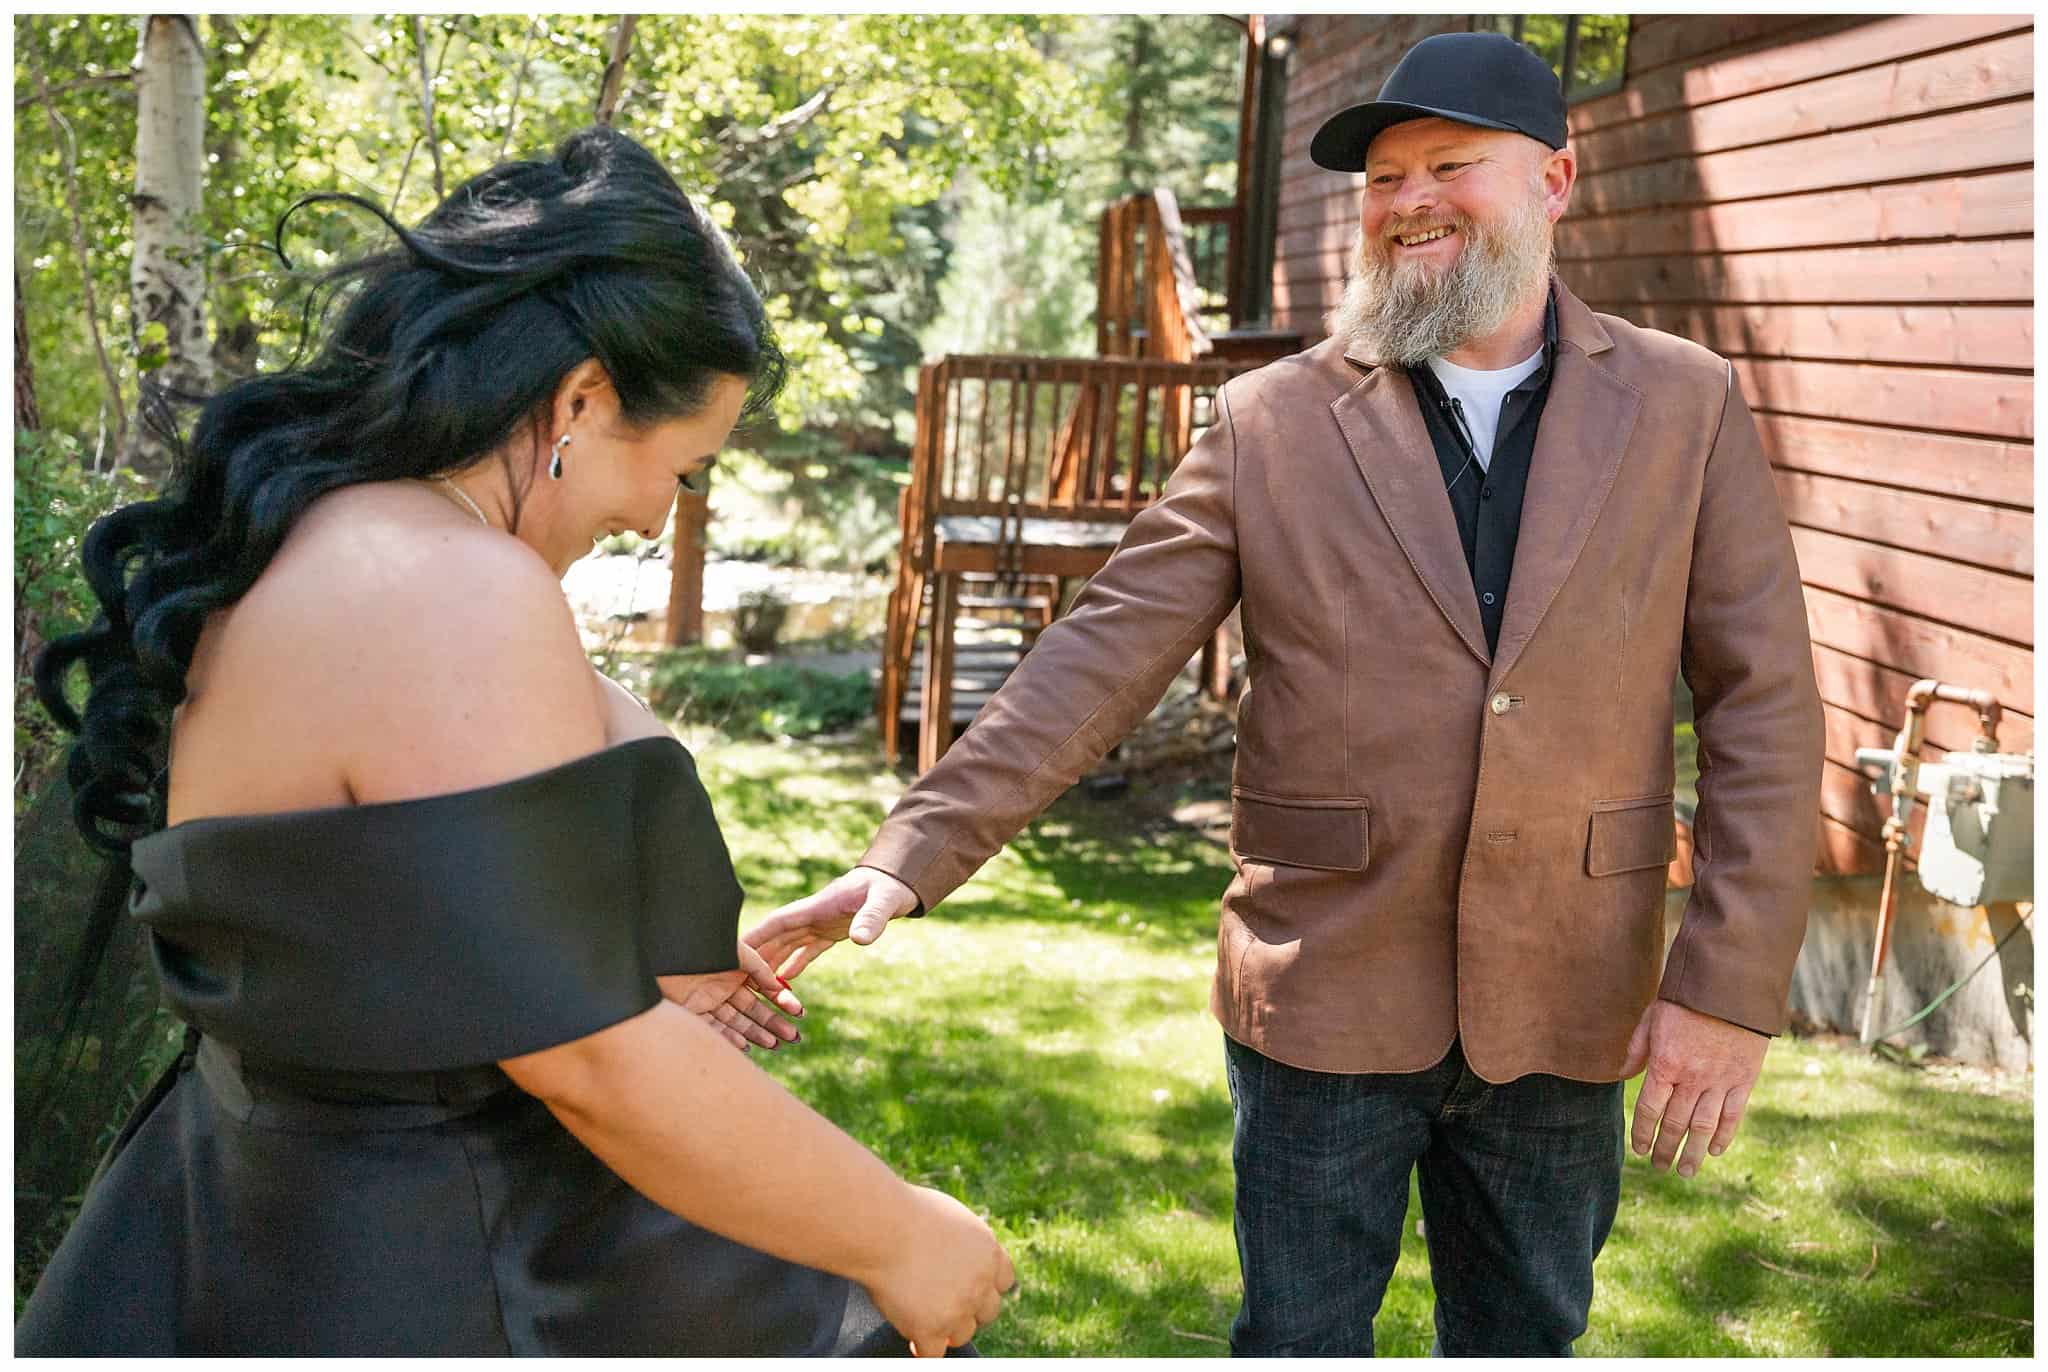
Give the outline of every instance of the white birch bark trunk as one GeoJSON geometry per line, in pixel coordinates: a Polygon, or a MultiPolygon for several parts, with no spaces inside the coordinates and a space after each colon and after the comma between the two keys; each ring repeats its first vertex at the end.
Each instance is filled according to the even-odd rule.
{"type": "MultiPolygon", "coordinates": [[[[204,167],[205,66],[194,15],[144,15],[139,21],[141,36],[135,82],[138,103],[130,324],[140,371],[169,388],[192,393],[210,392],[214,378],[205,317],[206,273],[201,234],[204,167]],[[150,324],[161,324],[164,334],[156,338],[150,324]]],[[[143,474],[160,477],[170,469],[170,449],[139,421],[131,429],[125,461],[143,474]]]]}

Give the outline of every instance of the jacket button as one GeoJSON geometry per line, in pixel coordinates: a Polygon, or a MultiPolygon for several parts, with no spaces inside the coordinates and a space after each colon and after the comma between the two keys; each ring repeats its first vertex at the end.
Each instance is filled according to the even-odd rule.
{"type": "Polygon", "coordinates": [[[1490,709],[1497,715],[1504,714],[1510,707],[1509,697],[1504,693],[1494,695],[1490,702],[1490,709]]]}

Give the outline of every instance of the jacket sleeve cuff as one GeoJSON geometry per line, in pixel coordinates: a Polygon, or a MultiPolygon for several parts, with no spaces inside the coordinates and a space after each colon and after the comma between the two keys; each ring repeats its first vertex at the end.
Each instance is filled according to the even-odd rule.
{"type": "Polygon", "coordinates": [[[1733,967],[1721,968],[1697,930],[1682,929],[1673,945],[1657,997],[1772,1038],[1785,1032],[1789,1024],[1789,973],[1768,987],[1759,985],[1754,962],[1746,957],[1737,958],[1733,967]]]}
{"type": "Polygon", "coordinates": [[[856,865],[882,872],[909,886],[917,896],[918,904],[908,917],[921,917],[943,900],[954,888],[937,879],[936,864],[949,845],[919,834],[907,826],[896,826],[886,822],[856,865]]]}

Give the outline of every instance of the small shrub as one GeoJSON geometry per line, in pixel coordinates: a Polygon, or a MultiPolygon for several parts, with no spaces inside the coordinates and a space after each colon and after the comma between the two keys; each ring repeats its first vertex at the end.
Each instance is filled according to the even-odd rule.
{"type": "Polygon", "coordinates": [[[764,654],[772,651],[788,617],[790,606],[788,601],[773,589],[756,589],[739,594],[734,616],[735,637],[746,652],[764,654]]]}
{"type": "Polygon", "coordinates": [[[655,709],[683,721],[713,727],[735,738],[800,738],[842,730],[870,716],[873,710],[873,687],[865,672],[838,675],[778,663],[752,667],[695,649],[665,653],[653,666],[648,685],[648,700],[655,709]]]}

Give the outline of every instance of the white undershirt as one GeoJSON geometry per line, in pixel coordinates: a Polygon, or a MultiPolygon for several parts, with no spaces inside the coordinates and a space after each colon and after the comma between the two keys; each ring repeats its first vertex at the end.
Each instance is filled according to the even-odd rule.
{"type": "Polygon", "coordinates": [[[1430,357],[1428,364],[1448,395],[1459,401],[1465,418],[1472,432],[1476,454],[1482,471],[1488,468],[1496,439],[1505,395],[1538,368],[1544,356],[1540,345],[1536,352],[1522,362],[1501,370],[1474,370],[1451,363],[1441,357],[1430,357]]]}

